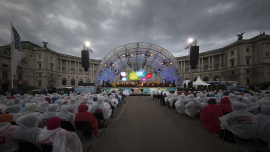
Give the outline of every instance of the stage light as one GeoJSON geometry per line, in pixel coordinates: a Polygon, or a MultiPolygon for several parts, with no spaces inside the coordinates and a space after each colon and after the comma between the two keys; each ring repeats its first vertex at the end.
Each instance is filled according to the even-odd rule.
{"type": "Polygon", "coordinates": [[[126,81],[127,79],[128,78],[124,77],[123,76],[122,81],[126,81]]]}
{"type": "Polygon", "coordinates": [[[165,69],[163,68],[162,66],[161,70],[165,69]]]}
{"type": "Polygon", "coordinates": [[[151,53],[151,56],[153,56],[153,53],[151,53]]]}
{"type": "Polygon", "coordinates": [[[141,55],[144,56],[144,54],[141,55]]]}
{"type": "Polygon", "coordinates": [[[151,73],[147,73],[146,76],[148,79],[152,78],[152,74],[151,73]]]}
{"type": "Polygon", "coordinates": [[[170,64],[172,65],[174,63],[171,62],[170,64]]]}
{"type": "Polygon", "coordinates": [[[107,66],[106,63],[105,66],[107,66]]]}
{"type": "Polygon", "coordinates": [[[131,80],[138,80],[139,77],[137,76],[135,72],[129,72],[128,75],[128,79],[131,80]]]}
{"type": "Polygon", "coordinates": [[[90,42],[88,40],[86,43],[85,41],[85,46],[88,47],[90,47],[90,42]]]}
{"type": "Polygon", "coordinates": [[[144,77],[146,74],[146,72],[144,71],[137,71],[136,74],[138,77],[144,77]]]}
{"type": "Polygon", "coordinates": [[[130,55],[133,56],[133,54],[130,55]]]}
{"type": "Polygon", "coordinates": [[[121,72],[121,76],[126,76],[126,72],[121,72]]]}
{"type": "Polygon", "coordinates": [[[161,62],[161,65],[163,65],[163,62],[161,62]]]}
{"type": "Polygon", "coordinates": [[[145,82],[147,79],[146,78],[142,78],[142,82],[145,82]]]}
{"type": "Polygon", "coordinates": [[[194,40],[191,38],[189,38],[188,41],[190,43],[192,43],[194,40]]]}
{"type": "Polygon", "coordinates": [[[123,57],[125,57],[125,54],[123,54],[123,57]]]}

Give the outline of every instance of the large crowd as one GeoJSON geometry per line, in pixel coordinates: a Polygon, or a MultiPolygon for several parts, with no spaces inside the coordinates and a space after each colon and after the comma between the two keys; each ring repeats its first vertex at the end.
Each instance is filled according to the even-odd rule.
{"type": "Polygon", "coordinates": [[[156,99],[160,100],[161,104],[167,105],[170,108],[175,108],[180,114],[185,115],[190,119],[199,118],[201,124],[209,133],[218,134],[222,138],[227,141],[232,143],[236,143],[234,135],[242,139],[250,139],[254,137],[263,141],[267,142],[270,150],[270,94],[266,93],[253,93],[255,94],[247,93],[241,94],[228,93],[221,90],[217,92],[208,92],[206,91],[195,94],[190,92],[191,93],[180,93],[184,91],[179,91],[174,93],[164,92],[152,92],[151,97],[156,100],[156,99]]]}
{"type": "Polygon", "coordinates": [[[89,131],[84,131],[83,136],[89,140],[93,133],[97,137],[98,128],[102,126],[107,127],[104,120],[108,119],[113,115],[115,110],[121,103],[121,99],[126,96],[121,93],[108,93],[94,94],[90,93],[73,93],[62,95],[56,94],[40,95],[34,96],[25,94],[23,95],[18,94],[11,96],[0,96],[0,152],[12,152],[19,151],[21,142],[27,142],[32,144],[39,148],[41,152],[44,145],[52,145],[52,151],[58,152],[62,151],[83,152],[80,139],[76,133],[63,129],[63,122],[67,122],[71,124],[72,128],[76,129],[80,122],[87,122],[91,128],[89,131]],[[101,125],[100,119],[96,117],[96,114],[102,115],[103,125],[101,125]]]}

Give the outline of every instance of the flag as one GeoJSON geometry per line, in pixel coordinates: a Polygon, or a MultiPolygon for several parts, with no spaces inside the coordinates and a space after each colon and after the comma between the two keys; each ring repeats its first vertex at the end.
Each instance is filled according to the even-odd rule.
{"type": "Polygon", "coordinates": [[[13,26],[12,27],[12,35],[13,39],[12,37],[13,44],[12,49],[13,47],[13,68],[12,66],[13,73],[13,77],[17,77],[16,75],[16,71],[17,67],[20,62],[22,58],[21,42],[21,39],[19,34],[13,26]]]}

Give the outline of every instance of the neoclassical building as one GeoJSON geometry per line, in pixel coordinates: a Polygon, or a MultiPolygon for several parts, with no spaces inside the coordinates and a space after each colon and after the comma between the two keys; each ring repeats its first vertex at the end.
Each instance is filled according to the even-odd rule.
{"type": "MultiPolygon", "coordinates": [[[[199,54],[198,66],[193,72],[193,80],[199,75],[203,81],[237,81],[239,85],[244,85],[265,82],[270,82],[270,36],[263,33],[253,38],[240,40],[233,43],[222,48],[205,52],[199,54]]],[[[14,85],[15,89],[19,85],[29,85],[44,89],[48,87],[71,87],[78,86],[78,82],[86,82],[86,74],[83,69],[81,57],[73,56],[59,53],[48,48],[39,46],[28,41],[22,41],[21,45],[23,53],[23,58],[17,68],[18,84],[14,85]]],[[[0,46],[0,76],[1,88],[6,88],[11,89],[10,81],[11,79],[11,65],[10,63],[11,59],[10,44],[4,46],[0,46]]],[[[176,57],[177,62],[178,61],[185,80],[189,78],[189,56],[183,56],[181,57],[176,57]]],[[[94,83],[96,71],[102,60],[90,59],[90,82],[94,83]]]]}

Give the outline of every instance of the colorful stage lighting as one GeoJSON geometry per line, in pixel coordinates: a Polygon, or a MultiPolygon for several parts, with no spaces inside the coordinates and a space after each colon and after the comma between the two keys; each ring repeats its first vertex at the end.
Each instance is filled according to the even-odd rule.
{"type": "Polygon", "coordinates": [[[120,72],[121,76],[126,76],[126,72],[121,72],[121,74],[120,72]]]}
{"type": "Polygon", "coordinates": [[[148,79],[152,78],[152,74],[151,73],[147,73],[146,76],[148,79]]]}
{"type": "Polygon", "coordinates": [[[142,78],[142,82],[145,82],[147,79],[146,78],[142,78]]]}
{"type": "Polygon", "coordinates": [[[126,81],[127,79],[128,78],[124,77],[123,76],[122,81],[126,81]]]}
{"type": "Polygon", "coordinates": [[[129,72],[128,75],[128,79],[131,80],[138,80],[139,77],[136,75],[136,72],[129,72]]]}
{"type": "Polygon", "coordinates": [[[144,71],[137,71],[136,74],[138,77],[144,77],[146,74],[146,72],[144,71]]]}

